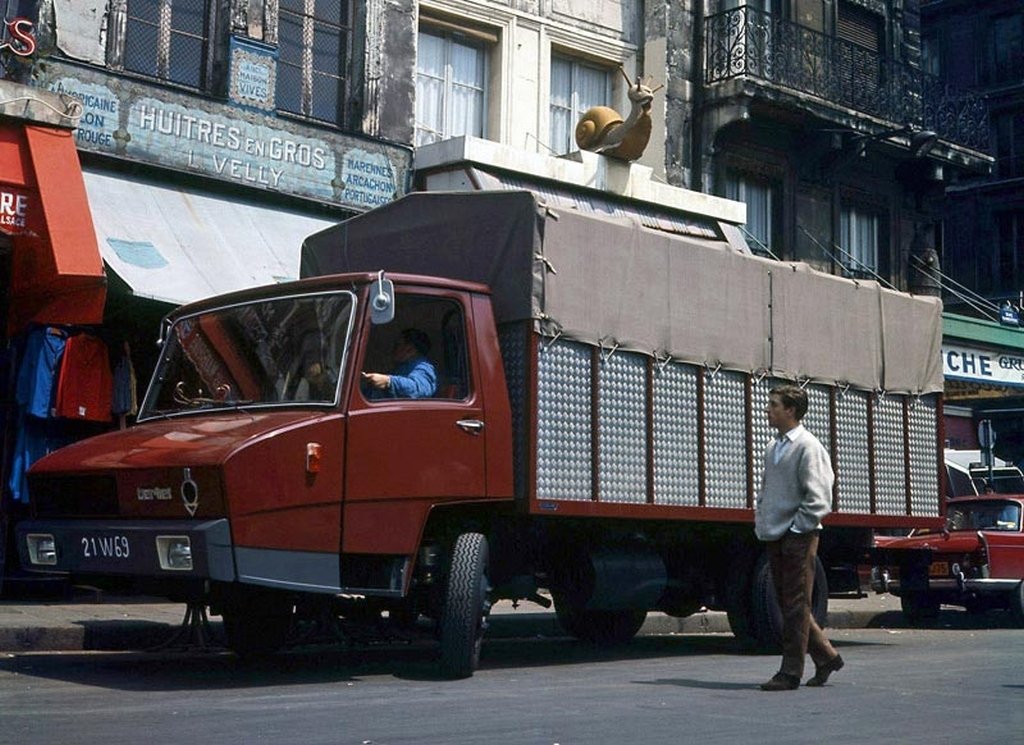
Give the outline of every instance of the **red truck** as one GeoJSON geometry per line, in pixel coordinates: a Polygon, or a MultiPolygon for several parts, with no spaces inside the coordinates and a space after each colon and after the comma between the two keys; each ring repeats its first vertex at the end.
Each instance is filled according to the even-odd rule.
{"type": "Polygon", "coordinates": [[[208,606],[222,616],[229,646],[241,654],[270,653],[285,644],[294,619],[326,614],[350,625],[433,627],[440,640],[442,671],[453,677],[473,674],[490,606],[497,599],[553,599],[559,620],[572,635],[596,642],[628,641],[652,609],[683,617],[703,607],[726,609],[736,635],[768,647],[777,642],[780,621],[763,553],[752,532],[753,507],[763,449],[771,434],[763,412],[773,383],[796,380],[807,387],[812,408],[805,422],[829,448],[837,473],[833,510],[824,533],[815,588],[815,614],[824,623],[829,592],[859,591],[856,567],[871,546],[873,528],[941,527],[941,310],[938,302],[752,255],[731,244],[716,224],[680,235],[570,209],[550,209],[531,192],[415,193],[306,239],[300,281],[212,298],[177,309],[164,321],[161,354],[134,427],[73,444],[38,461],[29,474],[32,517],[15,528],[23,566],[208,606]],[[402,399],[367,383],[365,372],[387,372],[408,328],[423,332],[436,380],[428,396],[402,399]]]}

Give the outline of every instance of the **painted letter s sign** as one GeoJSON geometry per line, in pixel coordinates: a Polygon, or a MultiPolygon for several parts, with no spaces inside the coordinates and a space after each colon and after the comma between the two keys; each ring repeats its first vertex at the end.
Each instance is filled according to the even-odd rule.
{"type": "Polygon", "coordinates": [[[29,57],[36,51],[36,41],[34,35],[34,27],[31,21],[26,18],[19,17],[3,21],[6,30],[4,42],[0,42],[0,50],[7,49],[18,56],[29,57]]]}

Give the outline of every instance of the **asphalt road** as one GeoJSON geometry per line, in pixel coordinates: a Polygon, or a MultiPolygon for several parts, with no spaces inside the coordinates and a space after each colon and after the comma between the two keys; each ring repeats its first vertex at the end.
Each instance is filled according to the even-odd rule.
{"type": "Polygon", "coordinates": [[[776,670],[777,657],[745,654],[729,634],[646,636],[617,651],[599,651],[568,639],[498,640],[486,642],[481,670],[471,680],[445,681],[435,678],[432,648],[422,646],[359,651],[300,651],[278,656],[273,661],[244,667],[228,654],[36,653],[5,655],[0,661],[0,743],[107,745],[168,742],[348,744],[362,745],[445,744],[730,743],[998,743],[1019,742],[1024,728],[1024,631],[987,625],[971,628],[834,630],[831,635],[848,664],[823,688],[764,694],[756,686],[776,670]]]}

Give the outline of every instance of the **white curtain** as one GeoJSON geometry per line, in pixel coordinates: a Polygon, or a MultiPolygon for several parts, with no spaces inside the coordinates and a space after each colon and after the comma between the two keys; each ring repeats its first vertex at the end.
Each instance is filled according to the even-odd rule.
{"type": "Polygon", "coordinates": [[[758,179],[730,173],[726,181],[726,197],[747,204],[747,221],[744,228],[765,247],[771,250],[773,202],[773,187],[767,179],[758,179]]]}
{"type": "Polygon", "coordinates": [[[840,246],[844,252],[843,259],[851,270],[858,272],[878,270],[879,220],[877,215],[852,207],[844,207],[841,212],[840,235],[840,246]]]}
{"type": "Polygon", "coordinates": [[[421,145],[463,135],[484,136],[484,107],[485,57],[483,47],[458,42],[448,37],[421,31],[418,35],[416,91],[416,144],[421,145]]]}

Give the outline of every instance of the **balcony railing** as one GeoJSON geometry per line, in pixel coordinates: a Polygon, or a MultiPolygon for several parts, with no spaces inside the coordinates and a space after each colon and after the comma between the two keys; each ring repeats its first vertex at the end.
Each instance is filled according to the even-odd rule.
{"type": "Polygon", "coordinates": [[[902,125],[913,125],[936,132],[941,139],[980,151],[986,151],[988,146],[988,114],[981,97],[949,87],[938,78],[914,67],[885,58],[865,47],[817,32],[769,13],[745,6],[707,17],[706,22],[706,84],[711,85],[742,76],[754,78],[835,104],[902,125]]]}

